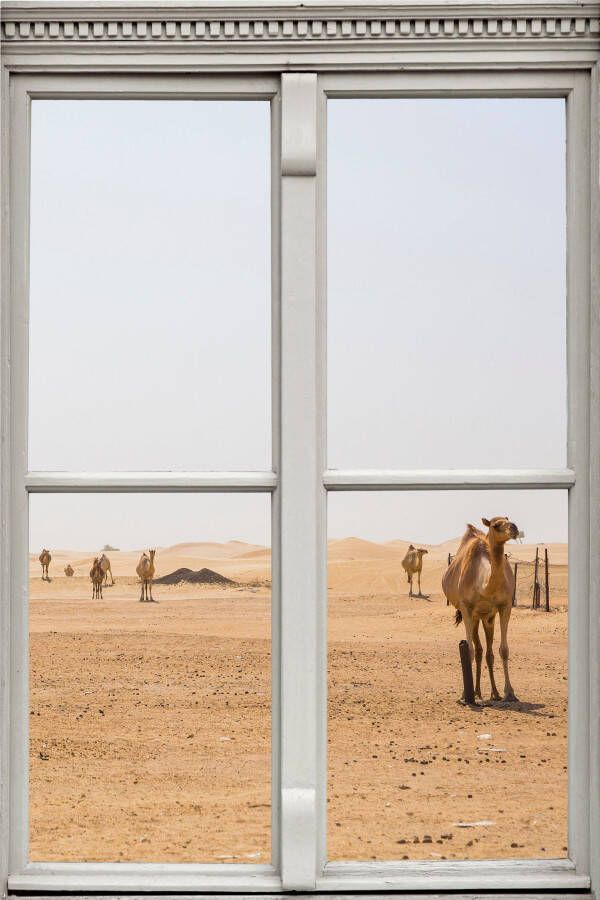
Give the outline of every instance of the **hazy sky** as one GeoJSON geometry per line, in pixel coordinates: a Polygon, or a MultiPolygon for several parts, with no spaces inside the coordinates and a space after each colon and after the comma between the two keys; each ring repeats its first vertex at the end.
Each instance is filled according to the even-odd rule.
{"type": "Polygon", "coordinates": [[[33,101],[32,129],[30,467],[36,470],[270,469],[270,115],[268,102],[33,101]]]}
{"type": "Polygon", "coordinates": [[[329,464],[333,467],[561,467],[566,463],[565,162],[564,102],[560,100],[390,100],[330,101],[328,116],[328,234],[329,464]]]}
{"type": "MultiPolygon", "coordinates": [[[[107,544],[126,550],[166,546],[181,542],[242,540],[270,546],[271,496],[260,494],[119,494],[115,495],[91,494],[35,494],[30,497],[30,547],[37,554],[41,548],[95,550],[107,544]]],[[[438,543],[462,533],[468,520],[481,527],[481,516],[507,515],[524,531],[527,542],[567,541],[567,491],[478,491],[368,492],[330,493],[328,497],[329,537],[357,536],[376,541],[402,539],[425,543],[438,543]]]]}
{"type": "MultiPolygon", "coordinates": [[[[269,105],[265,102],[33,101],[32,172],[30,459],[31,469],[261,469],[270,467],[270,192],[269,105]]],[[[565,464],[565,109],[561,100],[329,101],[328,240],[329,465],[333,467],[553,467],[565,464]]],[[[244,540],[268,544],[270,498],[246,495],[58,496],[32,498],[31,544],[88,548],[108,542],[129,548],[191,540],[244,540]]],[[[554,492],[483,494],[477,491],[336,495],[329,499],[330,534],[437,542],[461,532],[466,520],[507,513],[535,540],[566,540],[566,495],[554,492]]]]}

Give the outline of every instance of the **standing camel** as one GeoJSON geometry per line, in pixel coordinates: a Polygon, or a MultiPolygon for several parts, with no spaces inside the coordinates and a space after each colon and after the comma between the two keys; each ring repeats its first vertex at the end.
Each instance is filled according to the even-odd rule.
{"type": "Polygon", "coordinates": [[[41,553],[39,557],[39,561],[42,567],[42,580],[46,580],[49,581],[49,565],[51,561],[51,555],[49,551],[44,548],[41,553]]]}
{"type": "Polygon", "coordinates": [[[73,567],[69,564],[66,564],[68,565],[64,568],[64,572],[67,577],[73,577],[74,573],[74,571],[73,567]]]}
{"type": "Polygon", "coordinates": [[[421,575],[423,564],[423,555],[429,552],[425,549],[416,549],[411,543],[406,554],[402,561],[402,566],[406,572],[409,585],[409,597],[413,596],[413,578],[416,573],[418,579],[418,596],[422,598],[421,583],[421,575]]]}
{"type": "Polygon", "coordinates": [[[141,582],[141,589],[140,602],[155,602],[152,596],[152,582],[155,572],[154,557],[157,550],[151,549],[149,552],[149,556],[144,552],[141,556],[137,566],[136,570],[141,582]]]}
{"type": "Polygon", "coordinates": [[[107,585],[108,583],[108,575],[110,572],[111,582],[111,586],[114,585],[114,580],[112,572],[110,560],[103,552],[99,558],[99,564],[104,574],[104,584],[107,585]]]}
{"type": "Polygon", "coordinates": [[[514,576],[504,552],[504,546],[507,541],[516,538],[519,533],[518,527],[505,517],[495,517],[490,520],[483,517],[482,521],[488,530],[487,535],[469,523],[454,558],[442,578],[442,588],[447,598],[456,610],[455,619],[456,625],[464,621],[471,659],[475,658],[476,666],[475,696],[481,699],[481,665],[483,652],[478,629],[481,620],[486,638],[486,659],[491,685],[491,700],[501,700],[494,678],[493,665],[494,661],[493,644],[495,615],[499,615],[501,636],[499,650],[504,672],[504,701],[517,701],[510,681],[508,665],[509,653],[507,634],[512,607],[514,576]]]}
{"type": "Polygon", "coordinates": [[[95,557],[93,563],[92,568],[90,571],[90,578],[92,582],[93,590],[92,599],[103,599],[102,588],[104,577],[104,573],[102,570],[98,557],[95,557]]]}

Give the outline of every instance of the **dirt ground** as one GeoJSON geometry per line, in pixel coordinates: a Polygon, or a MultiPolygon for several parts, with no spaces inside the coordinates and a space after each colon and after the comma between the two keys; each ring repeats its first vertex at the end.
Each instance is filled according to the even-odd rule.
{"type": "MultiPolygon", "coordinates": [[[[157,603],[139,603],[139,584],[116,569],[116,586],[103,589],[104,600],[92,602],[89,580],[56,576],[48,583],[32,579],[30,609],[31,680],[30,697],[30,814],[31,856],[32,860],[269,862],[270,855],[271,714],[270,591],[268,587],[223,588],[191,586],[154,588],[157,603]]],[[[227,560],[219,560],[220,571],[227,571],[227,560]]],[[[164,568],[178,568],[177,560],[164,568]]]]}
{"type": "MultiPolygon", "coordinates": [[[[184,586],[155,588],[158,604],[141,604],[129,554],[111,554],[117,583],[98,601],[90,600],[89,555],[57,551],[53,556],[50,582],[41,582],[37,560],[32,561],[30,613],[31,649],[31,856],[32,860],[269,862],[270,854],[271,694],[269,552],[259,548],[225,553],[191,545],[158,552],[158,576],[185,564],[195,569],[205,565],[245,584],[238,588],[184,586]],[[74,579],[61,575],[66,560],[77,570],[74,579]]],[[[330,859],[451,859],[566,856],[566,598],[553,597],[552,613],[517,607],[510,624],[511,676],[520,703],[469,709],[456,702],[461,693],[457,646],[464,630],[455,628],[439,588],[447,545],[427,557],[422,588],[430,599],[410,599],[401,569],[402,542],[380,545],[350,539],[330,543],[329,652],[328,855],[330,859]]],[[[553,547],[553,558],[564,564],[567,553],[553,547]]],[[[501,664],[496,651],[497,680],[501,689],[501,664]]],[[[489,681],[484,670],[483,693],[489,695],[489,681]]]]}

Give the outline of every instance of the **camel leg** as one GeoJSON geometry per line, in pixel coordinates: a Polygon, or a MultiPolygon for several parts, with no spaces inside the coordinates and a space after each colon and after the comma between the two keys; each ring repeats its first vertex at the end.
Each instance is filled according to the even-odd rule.
{"type": "Polygon", "coordinates": [[[494,617],[490,620],[484,620],[483,623],[486,639],[486,661],[490,678],[491,690],[491,700],[501,700],[495,681],[494,674],[494,658],[493,649],[494,627],[494,617]]]}
{"type": "Polygon", "coordinates": [[[144,602],[144,582],[142,578],[141,581],[141,588],[140,601],[138,602],[144,602]]]}
{"type": "Polygon", "coordinates": [[[420,571],[417,573],[418,577],[418,595],[419,597],[422,596],[421,584],[420,577],[421,574],[420,571]]]}
{"type": "Polygon", "coordinates": [[[479,633],[479,620],[475,619],[473,622],[473,639],[475,651],[476,675],[474,696],[479,699],[482,699],[481,692],[481,672],[483,651],[479,633]]]}
{"type": "Polygon", "coordinates": [[[114,584],[114,578],[112,573],[112,569],[110,567],[109,570],[111,578],[111,586],[115,585],[114,584]]]}
{"type": "Polygon", "coordinates": [[[412,597],[413,595],[412,589],[413,583],[413,577],[411,573],[409,576],[409,597],[412,597]]]}
{"type": "Polygon", "coordinates": [[[499,650],[503,665],[505,683],[504,686],[504,701],[516,701],[517,697],[515,695],[510,681],[508,664],[509,650],[507,638],[508,624],[511,613],[511,605],[506,605],[500,611],[500,621],[501,637],[499,650]]]}
{"type": "Polygon", "coordinates": [[[149,588],[150,598],[150,602],[155,602],[152,595],[152,581],[150,578],[149,583],[149,588]]]}

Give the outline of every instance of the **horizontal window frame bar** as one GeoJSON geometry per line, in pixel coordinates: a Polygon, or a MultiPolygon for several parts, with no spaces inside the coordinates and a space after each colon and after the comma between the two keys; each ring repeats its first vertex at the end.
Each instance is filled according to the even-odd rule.
{"type": "Polygon", "coordinates": [[[9,890],[56,893],[72,892],[107,891],[177,892],[188,891],[194,894],[205,891],[237,893],[281,892],[281,880],[274,866],[255,864],[218,864],[136,863],[62,863],[40,862],[28,864],[21,873],[9,876],[9,890]]]}
{"type": "MultiPolygon", "coordinates": [[[[506,892],[487,892],[476,891],[467,893],[463,891],[426,892],[428,894],[402,892],[402,900],[476,900],[481,900],[482,895],[486,900],[557,900],[596,900],[590,891],[557,891],[548,892],[528,892],[524,894],[518,891],[506,892]]],[[[198,900],[198,893],[150,893],[128,892],[126,900],[149,900],[153,897],[159,897],[163,900],[198,900]]],[[[357,894],[336,892],[332,893],[321,890],[309,893],[311,897],[327,897],[327,900],[357,900],[357,894]]],[[[69,893],[69,900],[106,900],[106,895],[101,893],[69,893]]],[[[234,895],[240,900],[272,900],[273,894],[263,893],[250,893],[246,892],[234,895]]],[[[11,893],[10,897],[18,897],[22,900],[42,900],[53,895],[49,893],[27,893],[19,891],[18,894],[11,893]]],[[[386,894],[386,892],[361,892],[361,900],[381,900],[386,894]]],[[[202,900],[222,900],[223,895],[219,893],[202,892],[202,900]]],[[[309,895],[303,894],[304,899],[309,895]]]]}
{"type": "MultiPolygon", "coordinates": [[[[316,878],[315,893],[343,893],[353,891],[417,891],[430,890],[481,891],[482,878],[490,891],[512,889],[513,896],[518,896],[517,891],[577,891],[590,890],[590,876],[578,872],[570,859],[538,860],[514,860],[412,861],[391,863],[377,862],[346,862],[326,864],[321,876],[316,878]]],[[[254,894],[283,892],[281,880],[272,866],[243,864],[76,863],[30,863],[21,873],[9,877],[9,891],[44,893],[106,891],[127,891],[131,888],[138,891],[164,893],[177,891],[254,894]]]]}
{"type": "Polygon", "coordinates": [[[568,468],[560,469],[441,469],[405,470],[343,469],[327,470],[324,474],[324,485],[327,491],[375,491],[398,490],[499,490],[522,489],[568,489],[574,486],[576,479],[575,470],[568,468]]]}
{"type": "Polygon", "coordinates": [[[273,493],[278,486],[278,475],[273,471],[218,472],[98,472],[82,473],[60,472],[28,472],[25,477],[25,490],[29,493],[176,493],[228,493],[273,493]]]}
{"type": "Polygon", "coordinates": [[[567,98],[574,86],[574,72],[570,69],[547,71],[479,71],[475,78],[473,72],[457,71],[442,71],[438,69],[427,73],[415,72],[323,72],[320,78],[320,86],[328,99],[398,99],[414,97],[423,99],[448,97],[457,98],[520,98],[524,97],[541,98],[567,98]]]}
{"type": "Polygon", "coordinates": [[[365,862],[358,863],[352,862],[328,863],[325,867],[322,877],[317,879],[316,890],[341,892],[357,890],[412,890],[419,891],[442,890],[470,890],[481,891],[481,885],[485,884],[486,890],[587,890],[590,886],[590,875],[576,872],[575,864],[569,859],[539,859],[515,860],[462,860],[443,862],[439,860],[389,863],[365,862]]]}
{"type": "Polygon", "coordinates": [[[227,100],[270,101],[279,94],[279,79],[277,75],[258,73],[195,73],[183,75],[175,72],[117,73],[99,73],[89,74],[82,78],[59,72],[39,74],[35,72],[17,72],[12,76],[16,86],[25,91],[28,100],[156,100],[227,100]]]}

